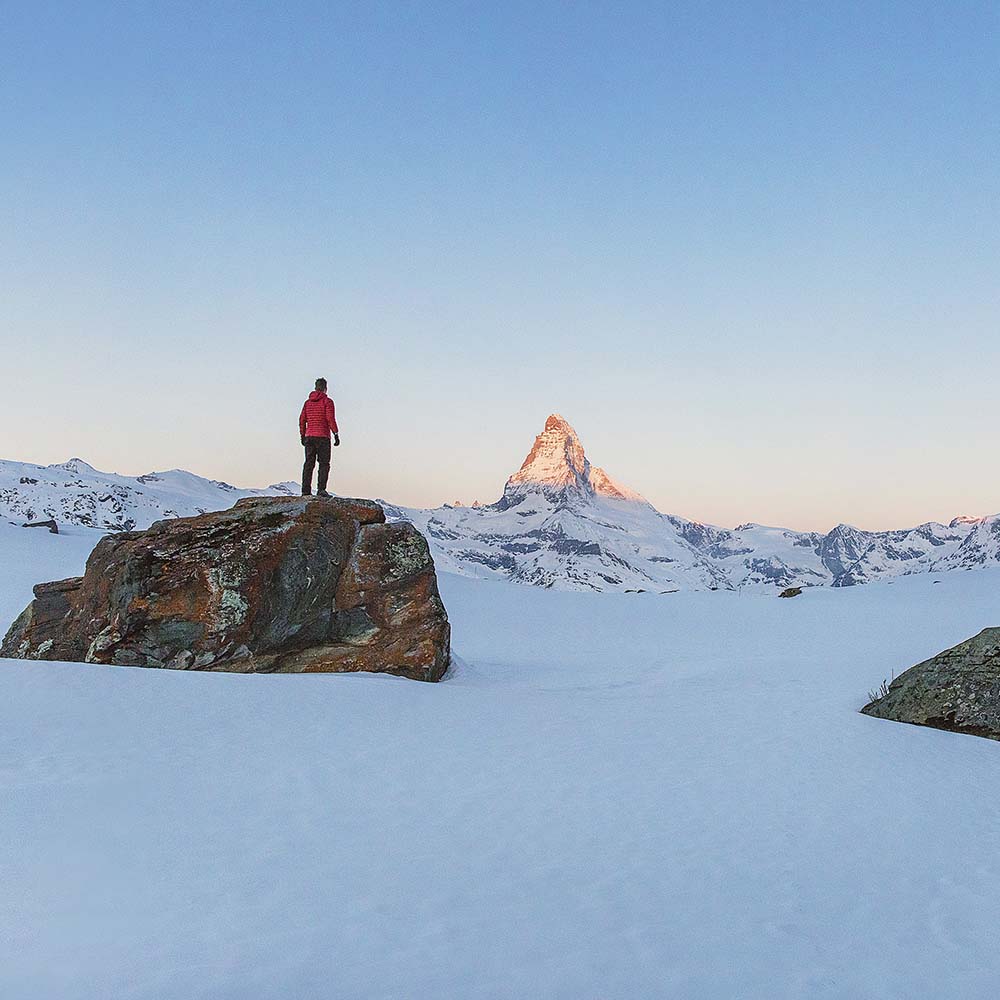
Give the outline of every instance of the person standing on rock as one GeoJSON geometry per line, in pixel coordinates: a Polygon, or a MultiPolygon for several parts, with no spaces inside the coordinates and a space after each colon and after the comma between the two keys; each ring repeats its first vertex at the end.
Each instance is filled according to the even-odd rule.
{"type": "Polygon", "coordinates": [[[313,472],[318,459],[317,497],[328,498],[327,486],[330,468],[331,452],[331,432],[334,446],[339,446],[340,442],[334,404],[327,394],[327,383],[325,378],[318,378],[315,383],[315,390],[310,393],[302,408],[299,419],[300,437],[305,450],[305,461],[303,466],[301,487],[303,496],[311,496],[313,472]]]}

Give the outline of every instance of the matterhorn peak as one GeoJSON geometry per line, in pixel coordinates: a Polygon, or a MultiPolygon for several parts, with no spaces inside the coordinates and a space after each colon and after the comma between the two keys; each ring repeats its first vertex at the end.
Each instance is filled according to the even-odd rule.
{"type": "Polygon", "coordinates": [[[564,433],[573,437],[577,437],[576,432],[562,415],[554,413],[547,418],[543,431],[555,431],[560,433],[564,433]]]}
{"type": "Polygon", "coordinates": [[[559,489],[569,487],[585,488],[589,464],[585,456],[583,447],[575,431],[564,418],[557,414],[552,414],[547,418],[543,431],[538,436],[518,472],[509,479],[508,486],[534,484],[559,489]]]}
{"type": "Polygon", "coordinates": [[[603,470],[592,466],[586,457],[583,446],[575,430],[563,416],[554,413],[550,415],[519,470],[508,480],[504,497],[538,487],[544,492],[571,492],[588,496],[600,495],[617,499],[642,500],[640,495],[614,482],[603,470]]]}

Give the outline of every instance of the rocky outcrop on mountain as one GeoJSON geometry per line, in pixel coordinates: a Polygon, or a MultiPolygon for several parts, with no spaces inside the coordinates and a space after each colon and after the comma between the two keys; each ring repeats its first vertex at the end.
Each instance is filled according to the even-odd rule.
{"type": "Polygon", "coordinates": [[[832,586],[840,587],[864,584],[884,575],[903,575],[945,568],[944,561],[959,548],[969,532],[979,521],[966,519],[961,526],[926,523],[910,529],[875,532],[864,531],[848,525],[839,525],[822,538],[819,549],[824,564],[833,575],[832,586]]]}
{"type": "Polygon", "coordinates": [[[975,636],[907,670],[862,709],[863,713],[874,717],[985,737],[1000,740],[1000,628],[987,628],[975,636]]]}
{"type": "Polygon", "coordinates": [[[225,512],[157,522],[149,530],[108,536],[96,545],[82,578],[37,585],[33,602],[13,625],[0,648],[0,656],[168,668],[244,672],[318,672],[379,671],[427,681],[439,680],[449,665],[450,626],[438,592],[434,565],[425,539],[412,524],[387,524],[380,505],[365,500],[288,498],[247,498],[225,512]]]}

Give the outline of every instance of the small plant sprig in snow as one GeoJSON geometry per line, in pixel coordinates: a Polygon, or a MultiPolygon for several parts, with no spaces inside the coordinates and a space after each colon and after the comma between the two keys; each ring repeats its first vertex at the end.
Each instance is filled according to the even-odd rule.
{"type": "Polygon", "coordinates": [[[877,702],[887,696],[891,684],[895,677],[894,672],[888,682],[884,679],[879,687],[873,690],[869,690],[868,695],[870,703],[877,702]]]}

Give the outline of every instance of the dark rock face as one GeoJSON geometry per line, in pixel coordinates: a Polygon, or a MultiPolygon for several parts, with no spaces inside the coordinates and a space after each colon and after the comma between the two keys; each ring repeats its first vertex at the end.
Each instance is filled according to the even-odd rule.
{"type": "Polygon", "coordinates": [[[42,521],[23,522],[22,527],[31,528],[42,527],[48,529],[50,533],[57,534],[59,533],[58,525],[54,518],[42,521]]]}
{"type": "Polygon", "coordinates": [[[802,591],[802,587],[789,587],[782,591],[778,596],[781,598],[790,599],[801,595],[802,591]]]}
{"type": "Polygon", "coordinates": [[[865,715],[970,734],[1000,740],[1000,628],[987,628],[975,636],[909,669],[893,681],[884,695],[876,698],[861,710],[865,715]]]}
{"type": "Polygon", "coordinates": [[[450,661],[450,628],[426,540],[411,523],[386,524],[380,505],[365,500],[257,497],[241,500],[231,510],[156,523],[147,531],[106,536],[90,555],[84,577],[35,586],[35,599],[12,626],[0,648],[1,656],[142,666],[244,672],[319,672],[378,671],[429,681],[441,679],[450,661]]]}

